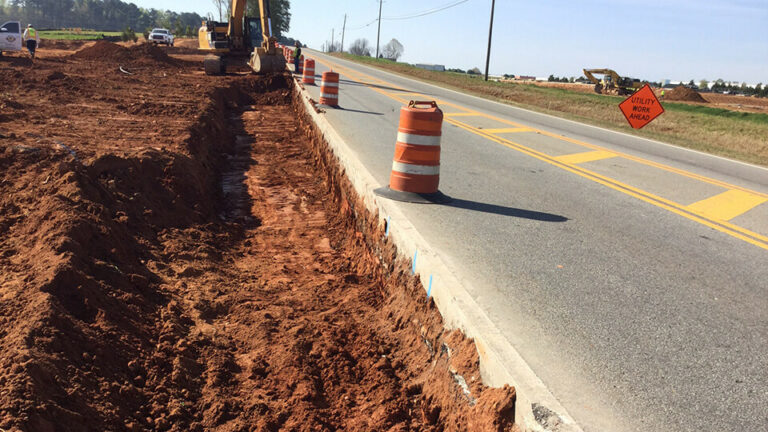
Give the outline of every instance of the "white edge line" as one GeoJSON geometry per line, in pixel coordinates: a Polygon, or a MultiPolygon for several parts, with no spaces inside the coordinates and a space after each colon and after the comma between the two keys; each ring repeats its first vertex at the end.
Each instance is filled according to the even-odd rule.
{"type": "Polygon", "coordinates": [[[630,134],[584,123],[544,113],[538,112],[474,95],[462,92],[427,82],[413,79],[381,69],[376,68],[344,59],[333,57],[334,61],[343,61],[374,71],[412,82],[422,84],[439,89],[451,92],[456,94],[499,105],[505,107],[522,111],[532,114],[548,117],[554,119],[611,133],[619,134],[628,137],[653,143],[675,149],[682,150],[726,161],[735,163],[762,170],[768,171],[768,167],[764,167],[750,163],[737,160],[684,147],[659,141],[653,139],[630,134]]]}

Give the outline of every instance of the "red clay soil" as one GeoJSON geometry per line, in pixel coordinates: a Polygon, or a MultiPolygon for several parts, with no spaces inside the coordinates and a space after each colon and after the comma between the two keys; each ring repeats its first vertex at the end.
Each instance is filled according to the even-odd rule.
{"type": "Polygon", "coordinates": [[[445,330],[438,312],[382,233],[376,216],[366,212],[292,94],[292,82],[283,75],[206,77],[195,67],[182,64],[178,73],[165,74],[148,67],[128,76],[106,66],[112,57],[85,60],[75,57],[37,60],[32,66],[19,60],[0,59],[0,74],[13,78],[0,95],[0,269],[0,428],[6,431],[275,431],[279,430],[514,431],[514,388],[489,389],[481,384],[476,347],[459,332],[445,330]]]}
{"type": "Polygon", "coordinates": [[[133,64],[137,63],[167,66],[179,66],[179,61],[171,57],[161,48],[153,44],[145,43],[126,47],[107,41],[98,41],[93,45],[82,48],[73,55],[74,58],[82,60],[96,60],[104,62],[113,62],[129,64],[133,64]]]}
{"type": "Polygon", "coordinates": [[[676,87],[672,90],[665,93],[664,100],[671,101],[682,101],[693,102],[708,103],[699,93],[692,89],[681,85],[676,87]]]}

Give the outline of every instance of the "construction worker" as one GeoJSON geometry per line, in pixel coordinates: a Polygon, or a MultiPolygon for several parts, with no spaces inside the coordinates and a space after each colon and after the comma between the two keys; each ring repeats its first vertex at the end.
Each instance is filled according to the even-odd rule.
{"type": "Polygon", "coordinates": [[[39,43],[39,38],[37,32],[37,30],[33,28],[32,24],[28,24],[27,28],[23,34],[23,40],[25,40],[27,48],[33,60],[35,57],[35,52],[37,47],[39,43]]]}
{"type": "Polygon", "coordinates": [[[662,89],[660,97],[660,99],[664,99],[665,94],[665,90],[663,89],[662,89]]]}
{"type": "Polygon", "coordinates": [[[296,41],[295,45],[294,56],[294,67],[295,65],[294,72],[297,74],[301,72],[300,69],[300,59],[302,54],[301,49],[301,47],[299,41],[296,41]]]}

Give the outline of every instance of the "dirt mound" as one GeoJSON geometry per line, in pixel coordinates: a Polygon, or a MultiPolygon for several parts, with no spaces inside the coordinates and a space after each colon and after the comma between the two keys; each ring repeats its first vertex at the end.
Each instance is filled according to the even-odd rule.
{"type": "Polygon", "coordinates": [[[147,43],[133,46],[127,48],[111,42],[105,41],[98,41],[93,45],[82,49],[71,56],[74,58],[85,60],[89,60],[113,62],[128,64],[147,63],[156,63],[167,65],[178,66],[178,61],[169,57],[164,50],[155,45],[147,43]]]}
{"type": "Polygon", "coordinates": [[[684,101],[693,102],[708,103],[699,93],[692,89],[682,85],[678,86],[671,91],[665,94],[664,99],[670,101],[684,101]]]}
{"type": "Polygon", "coordinates": [[[80,59],[95,60],[123,60],[127,55],[128,49],[117,44],[105,41],[97,41],[94,45],[84,48],[73,54],[73,57],[80,59]]]}

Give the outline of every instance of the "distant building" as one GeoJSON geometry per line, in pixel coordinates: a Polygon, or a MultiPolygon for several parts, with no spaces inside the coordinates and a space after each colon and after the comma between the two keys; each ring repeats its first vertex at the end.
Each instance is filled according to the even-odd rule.
{"type": "Polygon", "coordinates": [[[529,81],[533,81],[537,79],[536,78],[535,76],[530,76],[516,75],[513,77],[517,80],[529,81]]]}
{"type": "Polygon", "coordinates": [[[444,65],[430,64],[414,64],[415,67],[427,70],[434,71],[444,72],[446,69],[444,65]]]}
{"type": "Polygon", "coordinates": [[[548,77],[536,77],[535,80],[540,82],[544,82],[548,81],[548,77]]]}

